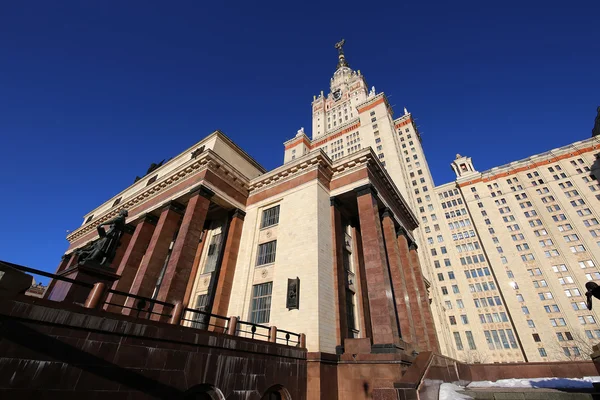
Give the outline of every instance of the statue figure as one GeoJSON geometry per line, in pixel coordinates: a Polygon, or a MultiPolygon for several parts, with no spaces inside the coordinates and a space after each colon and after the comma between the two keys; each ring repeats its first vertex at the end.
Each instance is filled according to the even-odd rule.
{"type": "Polygon", "coordinates": [[[592,297],[594,297],[598,299],[600,299],[600,286],[594,282],[587,282],[585,285],[587,291],[585,295],[587,299],[587,306],[588,310],[592,310],[592,297]]]}
{"type": "Polygon", "coordinates": [[[597,115],[595,121],[594,126],[592,130],[592,136],[596,136],[600,135],[600,105],[597,109],[597,115]]]}
{"type": "Polygon", "coordinates": [[[91,262],[94,262],[101,266],[109,266],[113,259],[120,244],[120,238],[125,230],[126,220],[129,212],[125,209],[121,209],[117,217],[97,226],[97,230],[100,238],[84,247],[75,251],[79,258],[77,263],[81,265],[91,262]],[[107,232],[102,226],[110,226],[107,232]]]}
{"type": "Polygon", "coordinates": [[[375,95],[375,88],[373,85],[368,95],[370,97],[376,96],[375,95]]]}
{"type": "Polygon", "coordinates": [[[345,43],[345,39],[341,39],[341,41],[336,43],[334,47],[338,50],[339,55],[343,55],[344,53],[343,51],[343,47],[345,43]]]}

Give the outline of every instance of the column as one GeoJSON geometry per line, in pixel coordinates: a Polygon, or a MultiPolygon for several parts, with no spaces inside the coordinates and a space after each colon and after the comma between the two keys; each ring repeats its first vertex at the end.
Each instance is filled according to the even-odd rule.
{"type": "Polygon", "coordinates": [[[407,232],[401,227],[397,239],[401,263],[404,274],[407,282],[406,286],[409,299],[409,304],[412,316],[415,335],[416,339],[415,342],[423,352],[429,348],[428,338],[426,333],[419,288],[409,255],[409,248],[407,232]]]}
{"type": "Polygon", "coordinates": [[[347,313],[346,306],[346,274],[343,261],[344,241],[344,233],[342,223],[342,217],[339,209],[340,205],[338,200],[333,197],[330,200],[332,234],[333,256],[334,295],[336,310],[336,329],[337,345],[344,345],[344,340],[348,335],[347,313]]]}
{"type": "MultiPolygon", "coordinates": [[[[148,247],[158,220],[157,218],[150,214],[145,214],[140,220],[136,226],[132,236],[121,257],[121,260],[117,267],[116,273],[121,277],[112,285],[111,289],[124,292],[129,292],[138,271],[141,262],[148,247]]],[[[125,302],[125,297],[109,293],[105,303],[112,303],[111,305],[105,304],[105,310],[112,312],[121,312],[121,307],[125,302]]]]}
{"type": "Polygon", "coordinates": [[[184,305],[189,306],[192,293],[192,290],[194,286],[194,277],[196,277],[200,262],[203,251],[206,241],[205,239],[208,231],[208,229],[203,229],[201,236],[200,242],[198,244],[195,255],[193,263],[193,267],[190,275],[192,278],[188,282],[185,293],[184,298],[182,302],[184,305]]]}
{"type": "Polygon", "coordinates": [[[361,337],[368,338],[372,338],[371,320],[370,319],[368,290],[365,275],[366,277],[360,230],[355,226],[358,224],[353,224],[352,232],[354,249],[353,255],[355,264],[356,277],[359,283],[357,295],[358,299],[360,324],[362,333],[361,337]]]}
{"type": "Polygon", "coordinates": [[[368,292],[373,344],[378,345],[395,343],[399,333],[397,319],[393,299],[388,269],[375,189],[370,184],[356,189],[359,216],[365,267],[365,274],[368,292]]]}
{"type": "Polygon", "coordinates": [[[439,344],[430,305],[426,287],[423,277],[417,250],[417,245],[413,243],[409,248],[410,249],[409,254],[410,262],[416,278],[420,294],[421,306],[422,311],[424,328],[428,338],[429,347],[428,350],[432,351],[439,352],[439,344]]]}
{"type": "MultiPolygon", "coordinates": [[[[56,270],[55,274],[59,274],[62,271],[66,269],[68,264],[69,265],[72,261],[72,259],[76,258],[73,253],[69,253],[71,254],[65,254],[61,257],[61,261],[58,266],[56,270]]],[[[57,281],[54,279],[52,279],[44,295],[44,298],[47,299],[49,298],[52,291],[57,281]]]]}
{"type": "MultiPolygon", "coordinates": [[[[157,299],[164,302],[172,303],[183,300],[193,266],[193,262],[210,204],[210,198],[215,194],[203,186],[201,186],[192,192],[183,216],[180,228],[167,265],[158,294],[157,299]]],[[[163,306],[157,305],[153,309],[158,313],[162,313],[163,306]]],[[[157,315],[153,315],[152,319],[159,319],[157,315]]]]}
{"type": "MultiPolygon", "coordinates": [[[[162,210],[158,221],[145,254],[140,264],[139,268],[131,286],[129,293],[151,298],[159,275],[169,252],[169,247],[178,228],[181,217],[181,205],[174,202],[169,202],[162,210]]],[[[133,308],[137,302],[134,298],[128,298],[125,305],[133,308]]],[[[123,309],[122,313],[128,315],[135,312],[130,309],[123,309]]]]}
{"type": "Polygon", "coordinates": [[[124,231],[121,236],[119,246],[118,246],[114,257],[109,266],[114,270],[118,270],[118,268],[127,250],[133,234],[136,228],[129,224],[127,224],[124,231]]]}
{"type": "Polygon", "coordinates": [[[413,343],[415,339],[414,330],[409,298],[404,275],[397,238],[395,224],[392,212],[386,208],[383,213],[382,225],[390,270],[392,285],[394,292],[394,298],[396,306],[397,317],[400,325],[400,336],[406,343],[413,343]]]}
{"type": "Polygon", "coordinates": [[[228,316],[228,309],[235,272],[245,214],[242,210],[236,209],[232,215],[227,234],[223,256],[220,267],[211,313],[219,315],[228,316]]]}

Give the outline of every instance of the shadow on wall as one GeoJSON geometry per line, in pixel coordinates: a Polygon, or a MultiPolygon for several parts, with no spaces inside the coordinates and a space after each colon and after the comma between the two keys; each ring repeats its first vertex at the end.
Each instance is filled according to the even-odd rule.
{"type": "MultiPolygon", "coordinates": [[[[196,385],[187,390],[180,388],[185,386],[181,380],[185,378],[182,373],[165,381],[161,370],[142,369],[138,370],[121,366],[105,359],[119,355],[116,343],[111,342],[111,335],[97,333],[102,336],[103,343],[90,341],[90,349],[101,350],[97,356],[77,347],[88,334],[88,330],[69,329],[70,337],[55,338],[45,333],[43,327],[37,330],[20,321],[6,319],[0,322],[0,376],[12,376],[11,381],[0,380],[0,398],[22,398],[24,392],[41,396],[50,390],[60,398],[60,393],[71,394],[80,393],[84,397],[101,389],[108,396],[112,394],[137,393],[142,394],[141,398],[200,400],[225,400],[223,393],[217,388],[209,384],[196,385]],[[22,359],[10,357],[14,352],[26,355],[22,359]],[[109,345],[103,350],[103,344],[109,345]],[[173,385],[179,383],[179,388],[173,385]]],[[[252,399],[275,400],[291,400],[291,396],[287,389],[279,384],[269,388],[262,397],[254,390],[252,399]]],[[[127,364],[127,355],[122,354],[123,363],[127,364]]],[[[63,328],[47,326],[46,330],[63,328]]]]}

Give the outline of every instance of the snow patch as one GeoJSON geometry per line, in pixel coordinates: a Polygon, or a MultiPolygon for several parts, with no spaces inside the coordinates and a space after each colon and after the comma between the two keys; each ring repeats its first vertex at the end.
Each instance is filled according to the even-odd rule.
{"type": "Polygon", "coordinates": [[[592,376],[594,377],[574,378],[543,378],[521,379],[502,379],[494,382],[490,381],[475,381],[470,383],[467,387],[470,388],[486,388],[493,387],[516,388],[542,388],[565,389],[576,389],[593,388],[593,382],[600,382],[600,376],[592,376]]]}
{"type": "Polygon", "coordinates": [[[472,399],[472,397],[466,395],[461,393],[464,389],[463,387],[454,384],[448,383],[442,383],[440,386],[439,396],[439,400],[455,400],[472,399]]]}

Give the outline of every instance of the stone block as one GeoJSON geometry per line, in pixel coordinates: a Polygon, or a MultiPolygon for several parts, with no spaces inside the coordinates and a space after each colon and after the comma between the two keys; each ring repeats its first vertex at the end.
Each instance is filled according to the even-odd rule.
{"type": "Polygon", "coordinates": [[[371,338],[361,338],[357,339],[349,338],[344,339],[344,353],[350,354],[369,353],[371,352],[371,338]]]}
{"type": "Polygon", "coordinates": [[[18,294],[24,294],[27,289],[29,289],[33,281],[33,277],[21,271],[14,268],[8,263],[0,261],[0,297],[12,297],[18,294]]]}

